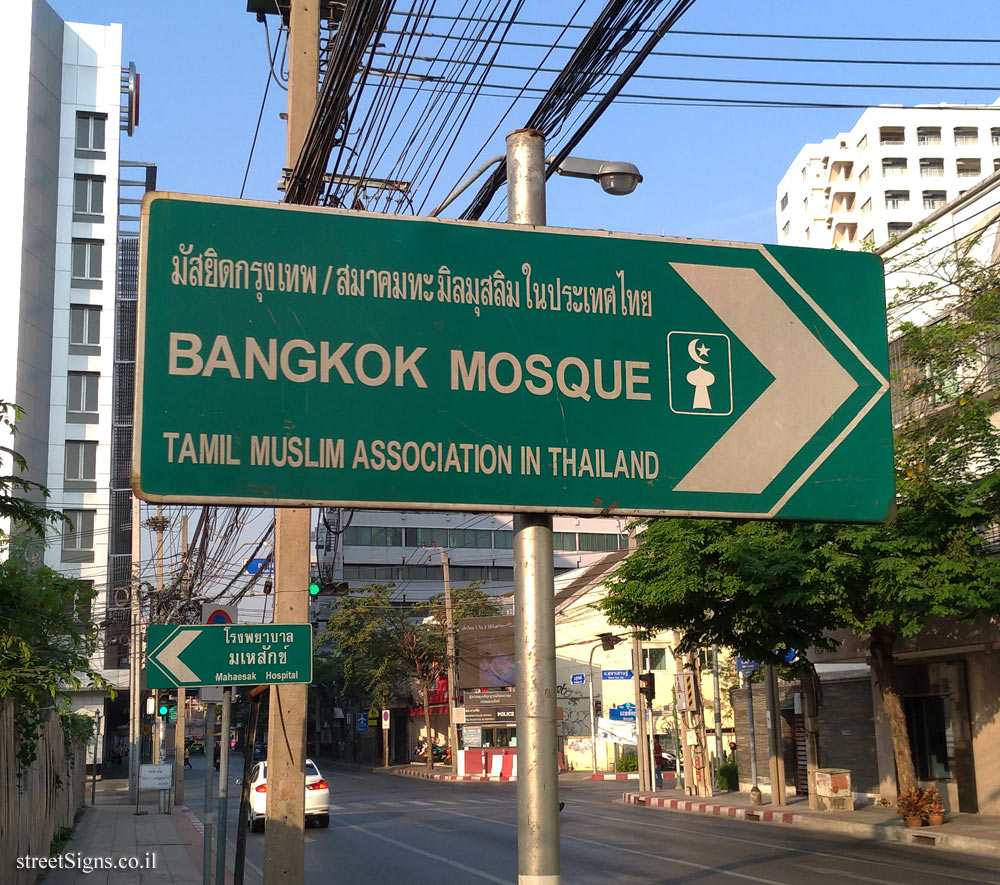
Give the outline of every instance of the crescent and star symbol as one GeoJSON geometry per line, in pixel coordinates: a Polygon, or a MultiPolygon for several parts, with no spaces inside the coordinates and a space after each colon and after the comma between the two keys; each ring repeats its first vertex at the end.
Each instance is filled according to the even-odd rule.
{"type": "Polygon", "coordinates": [[[688,352],[692,360],[699,364],[703,365],[709,362],[707,358],[710,348],[703,344],[697,346],[700,339],[694,337],[688,345],[688,352]]]}

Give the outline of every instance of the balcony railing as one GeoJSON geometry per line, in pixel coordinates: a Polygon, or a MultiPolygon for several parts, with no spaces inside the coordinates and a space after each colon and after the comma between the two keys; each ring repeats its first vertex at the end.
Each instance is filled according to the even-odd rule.
{"type": "Polygon", "coordinates": [[[894,210],[907,208],[909,204],[909,199],[886,199],[886,209],[894,210]]]}
{"type": "Polygon", "coordinates": [[[974,145],[978,144],[978,137],[974,135],[955,135],[955,145],[974,145]]]}
{"type": "Polygon", "coordinates": [[[883,177],[903,176],[907,174],[907,166],[886,166],[882,168],[883,177]]]}
{"type": "Polygon", "coordinates": [[[918,135],[917,140],[917,144],[922,146],[933,145],[941,145],[941,139],[940,135],[918,135]]]}
{"type": "Polygon", "coordinates": [[[924,199],[922,205],[925,210],[934,210],[944,205],[945,200],[941,199],[924,199]]]}
{"type": "Polygon", "coordinates": [[[944,170],[943,166],[921,166],[920,171],[921,177],[944,177],[944,170]]]}

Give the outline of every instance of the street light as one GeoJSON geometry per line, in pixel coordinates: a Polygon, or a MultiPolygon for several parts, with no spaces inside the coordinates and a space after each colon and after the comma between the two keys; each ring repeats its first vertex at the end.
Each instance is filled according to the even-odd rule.
{"type": "Polygon", "coordinates": [[[589,664],[590,713],[591,725],[592,770],[596,775],[596,728],[593,685],[593,655],[599,646],[605,651],[612,651],[624,639],[607,632],[598,635],[599,643],[593,646],[590,653],[589,664]]]}
{"type": "MultiPolygon", "coordinates": [[[[606,193],[613,195],[627,195],[632,193],[643,178],[637,167],[633,163],[605,161],[576,157],[566,157],[556,169],[557,173],[568,177],[589,179],[598,182],[606,193]]],[[[456,199],[490,167],[506,159],[506,154],[492,156],[476,169],[447,196],[443,202],[430,212],[428,217],[436,217],[456,199]]],[[[549,165],[555,158],[551,156],[544,159],[549,165]]]]}

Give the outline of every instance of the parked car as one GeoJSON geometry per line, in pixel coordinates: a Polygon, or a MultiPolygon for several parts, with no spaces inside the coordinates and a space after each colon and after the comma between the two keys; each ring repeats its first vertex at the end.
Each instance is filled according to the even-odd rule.
{"type": "MultiPolygon", "coordinates": [[[[305,766],[306,781],[305,790],[305,808],[306,822],[313,820],[322,828],[328,828],[330,820],[329,813],[329,787],[328,783],[311,760],[307,759],[305,766]]],[[[247,825],[251,832],[263,832],[265,823],[267,788],[267,761],[262,761],[254,765],[250,777],[250,801],[248,810],[247,825]]]]}
{"type": "Polygon", "coordinates": [[[267,758],[267,741],[258,741],[254,743],[252,760],[255,761],[261,760],[267,758]]]}
{"type": "Polygon", "coordinates": [[[199,740],[192,740],[194,739],[188,741],[188,748],[191,755],[205,755],[205,744],[199,740]]]}

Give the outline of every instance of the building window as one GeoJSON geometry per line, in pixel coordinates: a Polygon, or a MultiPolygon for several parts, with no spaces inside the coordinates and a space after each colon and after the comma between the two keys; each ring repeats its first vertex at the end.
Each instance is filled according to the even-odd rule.
{"type": "Polygon", "coordinates": [[[907,160],[904,158],[884,158],[882,161],[882,171],[883,177],[904,176],[907,172],[907,160]]]}
{"type": "Polygon", "coordinates": [[[959,178],[978,178],[981,174],[981,162],[979,158],[961,158],[956,161],[957,174],[959,178]]]}
{"type": "Polygon", "coordinates": [[[858,176],[858,180],[859,184],[864,184],[869,180],[870,176],[870,170],[867,165],[858,176]]]}
{"type": "Polygon", "coordinates": [[[917,145],[937,145],[941,144],[941,127],[917,127],[917,145]]]}
{"type": "MultiPolygon", "coordinates": [[[[345,529],[343,535],[343,541],[344,545],[356,546],[397,547],[402,546],[402,529],[392,527],[352,526],[345,529]]],[[[446,546],[445,543],[437,546],[446,546]]]]}
{"type": "Polygon", "coordinates": [[[74,423],[98,423],[98,390],[99,374],[84,372],[68,372],[68,379],[67,422],[74,423]]]}
{"type": "Polygon", "coordinates": [[[887,209],[895,210],[907,208],[909,201],[909,191],[885,191],[885,205],[887,209]]]}
{"type": "Polygon", "coordinates": [[[806,227],[805,232],[805,237],[806,241],[810,241],[810,227],[806,227]]]}
{"type": "Polygon", "coordinates": [[[661,670],[659,671],[667,670],[667,650],[664,648],[643,648],[643,671],[661,670]]]}
{"type": "Polygon", "coordinates": [[[578,549],[577,544],[577,535],[573,532],[553,532],[553,544],[555,550],[566,551],[575,551],[578,549]]]}
{"type": "Polygon", "coordinates": [[[898,236],[902,234],[912,226],[910,222],[905,221],[903,222],[891,222],[887,224],[888,236],[891,237],[898,236]]]}
{"type": "Polygon", "coordinates": [[[870,198],[861,206],[861,215],[864,216],[868,215],[871,211],[871,200],[870,198]]]}
{"type": "Polygon", "coordinates": [[[97,443],[88,441],[68,441],[66,442],[65,461],[65,491],[96,491],[96,465],[97,443]]]}
{"type": "Polygon", "coordinates": [[[924,158],[919,161],[921,177],[944,177],[944,162],[943,158],[924,158]]]}
{"type": "Polygon", "coordinates": [[[96,510],[65,510],[64,515],[69,519],[71,524],[63,524],[62,550],[61,560],[65,562],[94,562],[94,523],[96,510]]]}
{"type": "Polygon", "coordinates": [[[934,210],[939,208],[945,204],[946,200],[946,191],[923,191],[923,201],[922,205],[925,210],[934,210]]]}
{"type": "Polygon", "coordinates": [[[1000,127],[992,127],[991,130],[991,144],[995,146],[1000,145],[1000,127]]]}
{"type": "Polygon", "coordinates": [[[79,288],[101,289],[102,285],[101,273],[102,269],[102,255],[103,241],[73,238],[71,246],[71,257],[72,261],[71,276],[71,286],[79,288]]]}
{"type": "Polygon", "coordinates": [[[809,200],[808,196],[804,198],[803,199],[803,209],[804,211],[808,211],[809,205],[809,200]]]}
{"type": "Polygon", "coordinates": [[[787,238],[789,234],[790,228],[790,222],[786,221],[782,228],[782,233],[783,237],[787,238]]]}
{"type": "Polygon", "coordinates": [[[954,758],[954,739],[951,716],[951,699],[946,696],[930,696],[926,697],[908,697],[903,699],[904,709],[914,763],[919,780],[938,780],[951,778],[951,763],[954,758]]]}
{"type": "Polygon", "coordinates": [[[77,175],[74,178],[74,189],[73,220],[83,222],[103,222],[105,177],[101,176],[77,175]]]}
{"type": "Polygon", "coordinates": [[[904,144],[904,128],[897,126],[885,126],[880,128],[880,145],[900,145],[904,144]]]}
{"type": "Polygon", "coordinates": [[[580,532],[578,535],[579,550],[591,552],[614,551],[618,549],[618,536],[614,534],[592,533],[586,533],[580,532]]]}
{"type": "Polygon", "coordinates": [[[79,305],[70,305],[70,322],[69,353],[74,354],[100,354],[100,329],[101,307],[79,305]]]}
{"type": "Polygon", "coordinates": [[[868,145],[867,135],[864,135],[858,143],[857,148],[860,152],[866,149],[868,145]]]}
{"type": "Polygon", "coordinates": [[[1000,171],[1000,158],[997,158],[993,160],[993,166],[994,172],[1000,171]]]}
{"type": "Polygon", "coordinates": [[[77,112],[76,119],[76,158],[105,159],[105,135],[107,115],[87,112],[77,112]]]}
{"type": "Polygon", "coordinates": [[[954,132],[954,145],[974,145],[978,143],[978,131],[977,127],[955,127],[954,132]]]}
{"type": "Polygon", "coordinates": [[[788,196],[787,191],[782,197],[780,201],[780,210],[783,211],[787,208],[788,202],[788,196]]]}
{"type": "Polygon", "coordinates": [[[509,530],[497,530],[493,532],[494,537],[493,546],[496,549],[512,549],[513,545],[513,531],[509,530]]]}
{"type": "Polygon", "coordinates": [[[459,529],[449,531],[450,548],[467,548],[488,549],[492,548],[492,532],[488,530],[459,529]]]}

